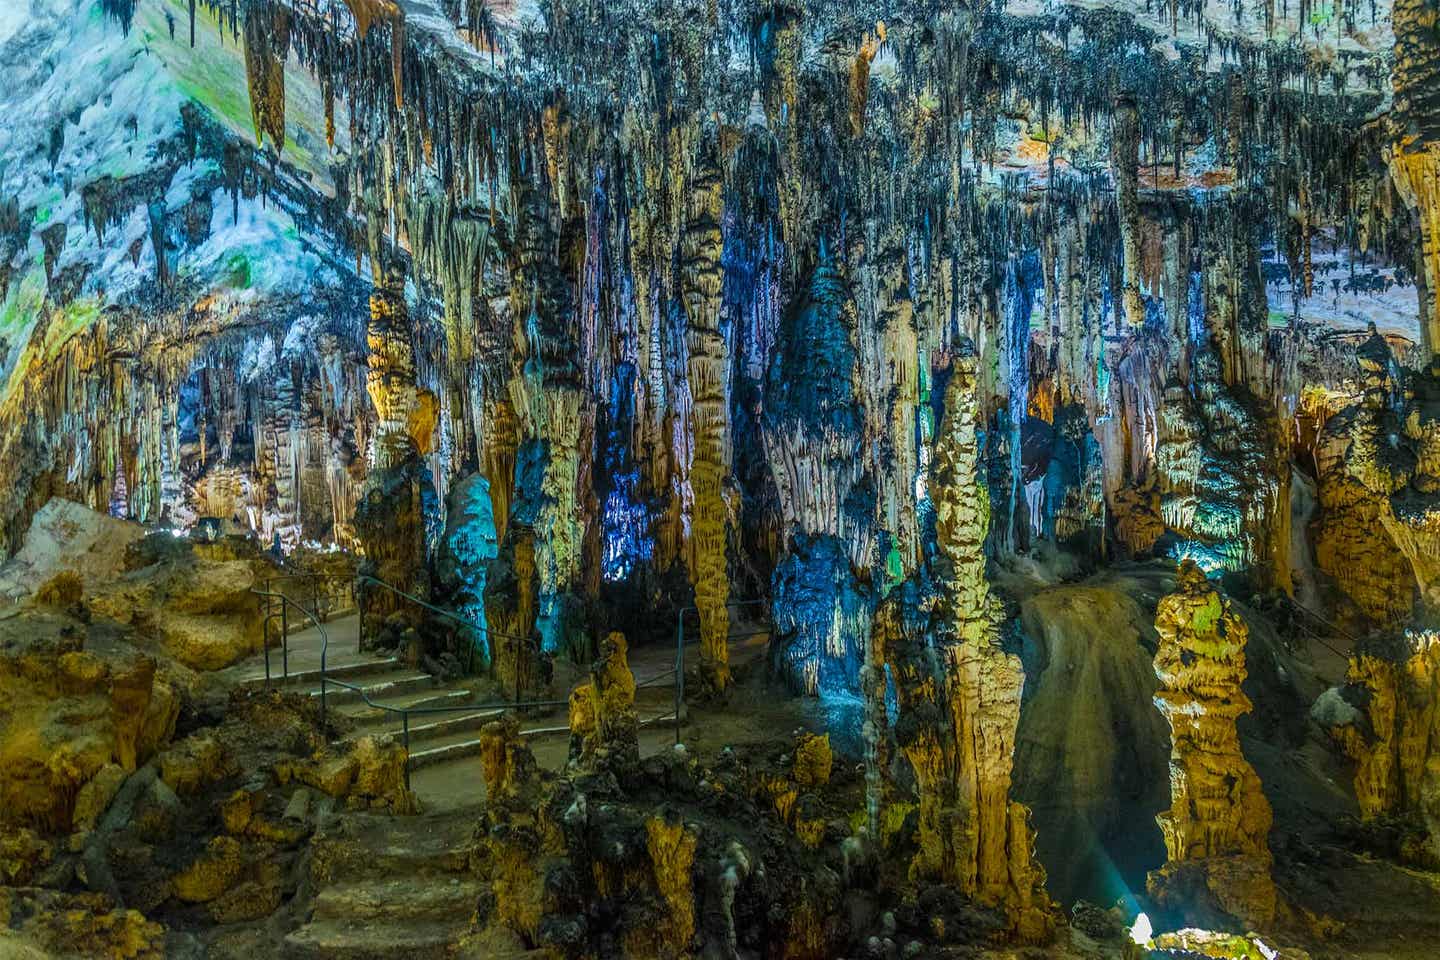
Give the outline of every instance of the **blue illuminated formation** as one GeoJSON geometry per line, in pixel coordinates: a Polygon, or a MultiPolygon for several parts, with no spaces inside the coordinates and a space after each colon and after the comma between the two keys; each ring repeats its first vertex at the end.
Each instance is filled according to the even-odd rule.
{"type": "Polygon", "coordinates": [[[1009,455],[1007,524],[998,533],[999,542],[1012,547],[1016,538],[1015,523],[1022,479],[1022,436],[1028,415],[1030,368],[1030,325],[1035,285],[1039,280],[1039,260],[1035,251],[1028,251],[1018,263],[1014,257],[1007,262],[1004,282],[1005,349],[1008,365],[1005,373],[1009,390],[1009,455]]]}
{"type": "Polygon", "coordinates": [[[475,474],[458,483],[450,492],[450,507],[438,566],[441,580],[449,586],[455,610],[473,623],[472,639],[477,655],[477,667],[488,667],[493,657],[486,624],[484,598],[489,566],[499,552],[489,481],[480,474],[475,474]]]}
{"type": "Polygon", "coordinates": [[[605,443],[596,490],[603,498],[600,517],[602,536],[601,574],[604,581],[613,583],[625,580],[651,561],[653,553],[653,537],[650,531],[651,511],[640,495],[641,471],[634,458],[630,442],[634,432],[634,365],[628,362],[617,363],[613,374],[608,403],[603,411],[605,443]]]}
{"type": "Polygon", "coordinates": [[[858,689],[860,672],[875,602],[869,589],[859,584],[852,573],[846,545],[833,537],[810,538],[801,535],[776,570],[773,581],[774,656],[780,673],[795,687],[806,692],[823,694],[848,694],[858,689]]]}

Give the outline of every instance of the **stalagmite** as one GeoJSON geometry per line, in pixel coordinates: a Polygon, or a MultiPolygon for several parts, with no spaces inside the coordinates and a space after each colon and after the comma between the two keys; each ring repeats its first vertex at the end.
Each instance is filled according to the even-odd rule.
{"type": "Polygon", "coordinates": [[[1154,702],[1171,727],[1171,807],[1156,817],[1166,844],[1167,863],[1150,874],[1146,887],[1153,898],[1188,921],[1204,923],[1227,915],[1258,928],[1273,921],[1277,907],[1267,838],[1273,816],[1257,775],[1242,754],[1235,720],[1253,707],[1241,687],[1246,677],[1245,650],[1249,631],[1224,597],[1210,585],[1195,562],[1187,559],[1179,567],[1175,592],[1162,599],[1156,613],[1156,629],[1161,641],[1153,663],[1161,685],[1154,702]]]}
{"type": "MultiPolygon", "coordinates": [[[[355,517],[357,534],[366,557],[366,570],[392,588],[423,597],[428,591],[426,532],[426,513],[435,509],[429,476],[419,456],[432,445],[434,395],[416,385],[415,361],[407,319],[403,274],[392,264],[371,296],[367,338],[370,350],[366,388],[378,415],[372,465],[355,517]]],[[[361,595],[366,624],[373,632],[390,613],[405,608],[405,601],[398,594],[379,585],[366,584],[361,595]]]]}
{"type": "Polygon", "coordinates": [[[720,329],[722,183],[716,165],[702,161],[696,179],[691,185],[681,257],[687,324],[688,377],[692,447],[690,482],[695,497],[690,527],[690,559],[688,565],[700,621],[702,670],[709,686],[722,693],[729,684],[728,649],[730,588],[727,564],[727,510],[723,489],[729,466],[729,351],[720,329]]]}
{"type": "Polygon", "coordinates": [[[590,680],[572,690],[569,705],[570,763],[579,769],[592,769],[598,766],[619,768],[638,761],[637,720],[635,705],[635,680],[627,662],[627,643],[623,634],[613,631],[605,641],[601,657],[592,667],[590,680]]]}
{"type": "Polygon", "coordinates": [[[1399,952],[1436,938],[1440,902],[1411,871],[1440,863],[1436,640],[1440,600],[1440,92],[1435,0],[1364,4],[899,4],[461,0],[107,0],[0,3],[0,600],[0,941],[39,956],[149,956],[188,939],[219,948],[239,933],[255,954],[896,958],[954,953],[1284,953],[1266,938],[1291,935],[1318,954],[1399,952]],[[547,746],[568,705],[570,757],[547,746]],[[323,642],[326,697],[305,697],[323,642]],[[465,810],[425,795],[460,783],[465,810]],[[1377,920],[1353,892],[1377,888],[1377,920]]]}
{"type": "Polygon", "coordinates": [[[946,564],[938,568],[934,627],[942,638],[931,661],[921,633],[893,621],[884,630],[892,647],[887,653],[902,698],[896,738],[915,772],[920,803],[919,848],[910,870],[914,878],[954,884],[966,895],[1003,910],[1015,935],[1025,942],[1041,942],[1049,938],[1055,921],[1044,886],[1045,872],[1035,860],[1028,810],[1010,798],[1012,763],[1024,673],[1017,656],[1002,649],[998,632],[998,602],[989,591],[983,543],[990,516],[989,495],[977,477],[976,358],[958,356],[946,393],[944,418],[937,440],[930,484],[936,501],[937,544],[946,564]]]}
{"type": "Polygon", "coordinates": [[[1418,849],[1401,849],[1407,860],[1425,866],[1440,864],[1440,708],[1440,642],[1433,631],[1413,630],[1391,644],[1371,644],[1351,654],[1343,688],[1328,692],[1312,711],[1355,765],[1354,790],[1362,818],[1368,821],[1380,817],[1409,818],[1418,828],[1418,849]]]}

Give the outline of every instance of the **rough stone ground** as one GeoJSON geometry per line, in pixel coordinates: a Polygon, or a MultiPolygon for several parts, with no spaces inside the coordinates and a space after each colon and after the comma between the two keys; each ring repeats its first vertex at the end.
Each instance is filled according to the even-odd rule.
{"type": "MultiPolygon", "coordinates": [[[[1041,578],[1009,591],[1019,598],[1028,677],[1015,792],[1035,803],[1041,858],[1057,881],[1051,891],[1068,906],[1073,896],[1108,905],[1115,896],[1142,890],[1145,871],[1158,865],[1150,811],[1136,801],[1103,820],[1099,813],[1124,784],[1115,771],[1141,770],[1141,801],[1164,791],[1164,738],[1135,736],[1149,713],[1150,617],[1170,582],[1160,566],[1118,567],[1090,577],[1041,578]],[[1081,878],[1111,858],[1119,889],[1088,888],[1076,879],[1074,838],[1095,832],[1081,878]]],[[[288,816],[298,785],[268,788],[263,824],[309,824],[315,836],[281,843],[287,874],[279,883],[257,871],[256,889],[280,891],[279,909],[260,918],[217,923],[211,915],[230,908],[236,896],[197,907],[160,903],[144,906],[145,915],[170,927],[166,957],[502,956],[492,952],[460,952],[474,907],[476,882],[464,862],[486,799],[478,757],[416,770],[411,783],[424,808],[419,815],[397,817],[311,801],[308,820],[288,816]]],[[[1317,960],[1433,959],[1440,939],[1440,876],[1402,866],[1386,856],[1390,826],[1357,824],[1347,767],[1307,717],[1308,703],[1335,678],[1334,652],[1313,642],[1297,643],[1259,602],[1240,605],[1252,630],[1249,691],[1258,708],[1242,728],[1243,747],[1276,813],[1271,844],[1277,885],[1289,908],[1282,931],[1317,960]]],[[[722,767],[724,750],[760,771],[783,770],[797,731],[829,732],[836,756],[832,785],[820,797],[832,822],[830,845],[861,798],[859,701],[843,698],[811,699],[782,696],[763,676],[763,638],[736,651],[736,685],[726,702],[691,700],[682,732],[685,753],[706,769],[722,767]]],[[[186,801],[175,842],[137,846],[123,827],[117,849],[152,850],[157,878],[202,860],[218,814],[245,778],[225,774],[186,801]]],[[[1117,942],[1096,943],[1079,922],[1046,949],[988,951],[978,946],[936,956],[1040,958],[1119,956],[1117,942]]],[[[17,650],[43,621],[79,623],[59,612],[22,604],[0,619],[0,631],[17,650]]],[[[101,656],[126,654],[134,628],[102,617],[84,626],[86,649],[101,656]]],[[[251,660],[227,672],[201,675],[170,662],[169,675],[209,703],[255,663],[251,660]]],[[[640,756],[672,763],[678,755],[669,723],[640,729],[640,756]]],[[[699,805],[685,814],[753,845],[758,826],[699,805]]],[[[528,739],[540,767],[559,772],[568,757],[568,737],[554,733],[528,739]]],[[[632,667],[642,681],[670,668],[674,648],[659,644],[633,650],[632,667]]],[[[190,706],[186,733],[225,737],[220,711],[190,706]]],[[[236,765],[249,770],[280,755],[264,742],[233,741],[236,765]]],[[[671,708],[669,682],[640,690],[640,718],[660,717],[671,708]]],[[[50,896],[42,891],[6,888],[21,915],[50,896]]],[[[688,800],[652,789],[631,799],[645,809],[688,800]]],[[[8,935],[0,940],[0,957],[33,954],[34,945],[8,935]]],[[[557,664],[556,690],[567,688],[583,671],[557,664]]],[[[563,727],[563,712],[526,719],[526,726],[563,727]]],[[[329,768],[321,764],[303,775],[322,783],[329,768]]],[[[293,751],[290,733],[269,738],[293,751]]],[[[171,747],[171,768],[187,753],[171,747]]],[[[277,732],[293,723],[276,712],[277,732]]],[[[249,859],[244,869],[256,872],[262,860],[249,859]]],[[[90,956],[81,948],[54,956],[90,956]]],[[[247,850],[257,842],[237,833],[247,850]]]]}

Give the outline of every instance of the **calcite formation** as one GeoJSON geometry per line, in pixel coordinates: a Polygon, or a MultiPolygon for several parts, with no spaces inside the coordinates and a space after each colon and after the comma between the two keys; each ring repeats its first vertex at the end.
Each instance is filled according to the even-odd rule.
{"type": "Polygon", "coordinates": [[[1343,689],[1329,691],[1313,711],[1354,765],[1354,792],[1363,820],[1387,817],[1412,819],[1419,825],[1420,846],[1409,854],[1414,861],[1432,865],[1440,862],[1440,715],[1436,706],[1440,699],[1440,645],[1434,632],[1414,629],[1390,644],[1371,643],[1351,654],[1343,689]]]}
{"type": "Polygon", "coordinates": [[[593,769],[596,765],[621,767],[634,764],[639,758],[635,701],[636,683],[627,661],[627,643],[623,634],[613,631],[603,644],[601,657],[592,667],[590,680],[577,686],[571,693],[569,704],[570,763],[581,769],[593,769]]]}
{"type": "MultiPolygon", "coordinates": [[[[1389,215],[1408,201],[1421,212],[1431,131],[1426,17],[1403,6],[1388,50],[1387,9],[1336,16],[1336,37],[1268,9],[1257,18],[1063,8],[1054,19],[1011,7],[844,18],[791,5],[659,11],[357,2],[318,6],[272,1],[198,7],[185,31],[167,9],[122,4],[111,16],[132,31],[80,30],[113,83],[145,37],[147,81],[166,91],[135,131],[148,145],[116,171],[87,171],[77,125],[59,105],[18,132],[33,149],[5,218],[7,303],[47,323],[23,325],[5,410],[17,484],[6,510],[8,540],[54,491],[143,520],[231,524],[289,549],[310,538],[362,548],[380,579],[429,595],[422,568],[440,540],[448,493],[479,471],[489,485],[501,572],[467,585],[473,615],[511,638],[507,687],[535,687],[529,647],[590,658],[587,613],[615,583],[699,612],[705,682],[723,690],[731,597],[773,595],[784,671],[805,692],[857,686],[871,617],[886,585],[914,573],[926,553],[927,471],[947,354],[962,335],[980,345],[979,404],[998,546],[1055,538],[1143,555],[1188,552],[1286,588],[1289,436],[1301,375],[1343,381],[1328,352],[1330,329],[1369,309],[1407,337],[1408,264],[1434,231],[1389,215]],[[267,231],[300,274],[261,271],[248,242],[267,231]],[[1389,93],[1400,132],[1388,139],[1365,124],[1389,93]],[[1245,51],[1234,71],[1204,55],[1210,39],[1245,51]],[[599,36],[623,39],[621,56],[594,47],[599,36]],[[244,82],[250,110],[231,109],[244,82]]],[[[77,92],[103,134],[127,127],[100,87],[77,92]]],[[[37,42],[58,53],[75,29],[46,16],[37,42]]],[[[401,605],[381,589],[366,595],[377,625],[401,605]]]]}
{"type": "Polygon", "coordinates": [[[957,356],[946,393],[945,412],[936,445],[931,484],[936,497],[937,542],[944,563],[936,567],[936,606],[932,626],[942,639],[932,658],[920,635],[888,621],[882,628],[890,646],[887,651],[900,699],[896,738],[914,772],[919,804],[918,851],[911,866],[911,878],[953,884],[966,895],[1004,910],[1015,935],[1027,942],[1044,941],[1053,929],[1052,905],[1044,890],[1044,869],[1035,861],[1028,809],[1010,798],[1012,764],[1024,674],[1017,656],[1003,649],[998,632],[998,601],[989,591],[982,545],[990,519],[990,500],[977,480],[976,365],[973,356],[957,356]]]}
{"type": "MultiPolygon", "coordinates": [[[[691,524],[689,568],[700,619],[702,668],[708,684],[722,693],[728,684],[729,580],[726,555],[728,510],[723,489],[729,473],[729,349],[720,328],[723,275],[721,267],[723,186],[717,163],[700,162],[687,209],[687,224],[683,239],[684,296],[689,324],[686,348],[692,444],[689,476],[694,502],[691,524]]],[[[707,143],[699,148],[713,151],[717,146],[707,143]]]]}
{"type": "Polygon", "coordinates": [[[397,814],[415,813],[418,808],[417,799],[410,789],[406,775],[407,753],[402,745],[389,739],[379,740],[373,737],[360,737],[346,748],[322,751],[307,759],[285,763],[277,768],[277,776],[282,784],[294,780],[312,787],[352,808],[385,810],[397,814]]]}
{"type": "Polygon", "coordinates": [[[1422,343],[1432,354],[1440,345],[1440,98],[1435,94],[1440,68],[1435,55],[1440,36],[1434,9],[1417,0],[1400,0],[1394,5],[1395,63],[1391,78],[1395,97],[1393,151],[1389,159],[1391,172],[1398,192],[1415,214],[1419,231],[1418,267],[1425,279],[1421,310],[1422,343]]]}
{"type": "MultiPolygon", "coordinates": [[[[368,583],[361,593],[365,616],[371,625],[381,623],[389,614],[406,608],[406,600],[394,591],[423,595],[428,593],[426,558],[426,513],[434,511],[432,488],[420,456],[432,446],[436,414],[434,395],[418,386],[404,296],[404,276],[393,262],[378,269],[377,286],[370,300],[370,320],[366,331],[370,355],[367,371],[366,389],[377,415],[374,462],[355,514],[356,531],[366,555],[366,572],[383,583],[368,583]]],[[[372,246],[372,257],[383,264],[382,246],[378,240],[372,246]]]]}
{"type": "Polygon", "coordinates": [[[1175,592],[1162,599],[1155,615],[1160,644],[1155,656],[1155,672],[1161,683],[1154,702],[1171,728],[1171,805],[1156,818],[1166,843],[1167,861],[1146,883],[1152,897],[1180,915],[1202,917],[1212,910],[1257,927],[1271,923],[1275,915],[1277,896],[1270,874],[1272,860],[1267,841],[1273,816],[1258,776],[1242,753],[1235,720],[1253,708],[1241,687],[1246,677],[1245,652],[1249,629],[1192,560],[1179,566],[1175,592]]]}
{"type": "Polygon", "coordinates": [[[0,708],[0,755],[6,775],[0,783],[4,808],[0,823],[52,832],[69,832],[72,827],[91,825],[118,788],[115,769],[129,774],[173,736],[179,705],[176,693],[156,675],[155,661],[141,657],[115,663],[83,649],[80,641],[62,639],[54,645],[0,658],[0,685],[5,689],[4,706],[0,708]]]}

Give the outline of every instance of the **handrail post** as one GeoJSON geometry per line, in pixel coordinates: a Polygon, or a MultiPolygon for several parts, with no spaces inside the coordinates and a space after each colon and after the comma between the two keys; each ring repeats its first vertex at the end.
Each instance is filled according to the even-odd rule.
{"type": "Polygon", "coordinates": [[[326,726],[327,670],[328,634],[317,624],[317,628],[321,631],[322,640],[320,656],[320,716],[322,737],[325,743],[329,743],[328,730],[326,726]]]}
{"type": "Polygon", "coordinates": [[[675,742],[677,746],[681,741],[680,731],[681,723],[680,712],[683,699],[684,670],[683,639],[683,627],[684,609],[677,615],[674,701],[674,728],[675,742]]]}
{"type": "Polygon", "coordinates": [[[405,753],[405,763],[404,772],[406,789],[409,790],[411,786],[410,779],[410,747],[409,714],[409,710],[402,710],[402,719],[403,741],[405,753]]]}
{"type": "Polygon", "coordinates": [[[280,604],[281,610],[282,642],[282,682],[288,683],[288,604],[283,597],[280,604]]]}

